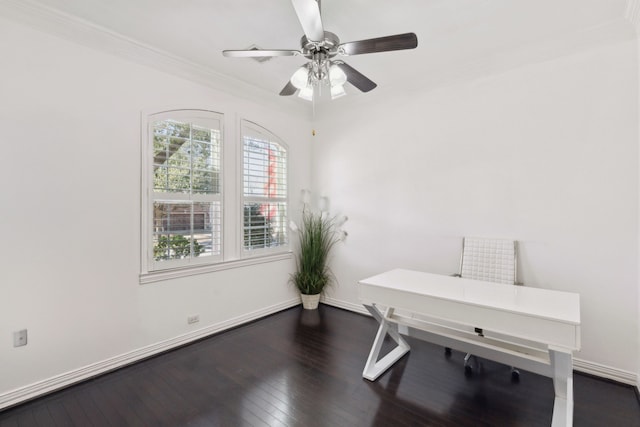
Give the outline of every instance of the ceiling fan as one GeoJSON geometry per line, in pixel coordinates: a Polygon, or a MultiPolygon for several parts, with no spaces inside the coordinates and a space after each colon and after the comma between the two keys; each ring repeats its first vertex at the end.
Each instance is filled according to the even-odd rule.
{"type": "Polygon", "coordinates": [[[324,30],[320,9],[320,0],[291,0],[304,33],[300,43],[301,49],[282,49],[268,50],[262,49],[232,50],[224,50],[223,55],[227,57],[267,57],[290,56],[303,56],[310,61],[299,68],[280,92],[280,96],[290,96],[299,91],[298,97],[308,100],[312,100],[316,89],[323,85],[328,85],[331,89],[331,98],[335,99],[346,94],[343,85],[348,82],[363,92],[369,92],[377,86],[374,82],[341,60],[334,58],[339,55],[346,56],[417,48],[417,36],[413,33],[406,33],[364,40],[341,43],[337,35],[324,30]]]}

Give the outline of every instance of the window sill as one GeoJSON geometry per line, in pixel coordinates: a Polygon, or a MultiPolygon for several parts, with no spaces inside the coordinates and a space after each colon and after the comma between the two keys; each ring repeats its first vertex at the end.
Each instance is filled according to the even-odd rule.
{"type": "Polygon", "coordinates": [[[286,252],[277,254],[224,262],[213,264],[170,269],[150,272],[140,274],[139,281],[141,285],[162,281],[219,271],[278,261],[292,259],[292,252],[286,252]]]}

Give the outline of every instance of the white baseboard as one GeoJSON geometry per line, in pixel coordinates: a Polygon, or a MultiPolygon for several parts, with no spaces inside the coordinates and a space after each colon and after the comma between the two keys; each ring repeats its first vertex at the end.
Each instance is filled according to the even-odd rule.
{"type": "MultiPolygon", "coordinates": [[[[59,375],[50,378],[0,395],[0,410],[26,401],[110,371],[206,337],[219,332],[223,331],[300,304],[300,299],[296,298],[222,322],[161,342],[59,375]]],[[[574,359],[574,367],[576,371],[639,387],[636,374],[599,364],[579,359],[574,359]]],[[[326,297],[322,297],[322,303],[362,314],[370,315],[362,305],[326,297]]]]}
{"type": "MultiPolygon", "coordinates": [[[[622,370],[604,365],[576,358],[573,361],[575,371],[586,373],[595,376],[612,380],[617,382],[637,386],[640,392],[640,386],[637,375],[631,372],[622,370]]],[[[321,299],[325,304],[366,315],[370,315],[362,305],[355,304],[332,298],[324,297],[321,299]]]]}
{"type": "Polygon", "coordinates": [[[364,306],[360,304],[356,304],[339,300],[333,298],[327,297],[323,295],[321,298],[321,302],[325,303],[325,304],[351,311],[366,315],[371,316],[368,311],[364,307],[364,306]]]}
{"type": "Polygon", "coordinates": [[[296,298],[234,318],[182,335],[145,347],[99,362],[16,389],[0,395],[0,410],[26,401],[110,371],[206,337],[211,335],[269,315],[300,304],[300,298],[296,298]]]}
{"type": "Polygon", "coordinates": [[[636,374],[631,372],[622,370],[604,365],[575,358],[574,357],[573,362],[575,371],[586,373],[595,376],[612,380],[621,383],[638,386],[638,379],[636,374]]]}

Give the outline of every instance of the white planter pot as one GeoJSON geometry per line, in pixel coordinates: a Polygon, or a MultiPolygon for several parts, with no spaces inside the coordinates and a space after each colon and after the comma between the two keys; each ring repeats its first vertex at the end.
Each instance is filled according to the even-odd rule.
{"type": "Polygon", "coordinates": [[[309,295],[301,294],[301,298],[303,306],[304,309],[313,310],[313,309],[317,309],[319,303],[320,295],[321,294],[309,295]]]}

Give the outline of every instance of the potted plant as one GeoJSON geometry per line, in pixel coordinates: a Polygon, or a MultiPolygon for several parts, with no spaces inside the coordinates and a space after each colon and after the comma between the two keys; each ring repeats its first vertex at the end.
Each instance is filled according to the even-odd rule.
{"type": "Polygon", "coordinates": [[[314,213],[305,209],[302,216],[302,226],[298,228],[299,243],[298,252],[296,256],[296,270],[291,276],[291,280],[298,289],[305,309],[317,309],[320,295],[333,278],[328,266],[328,259],[333,246],[342,239],[336,229],[334,218],[322,213],[314,213]]]}

